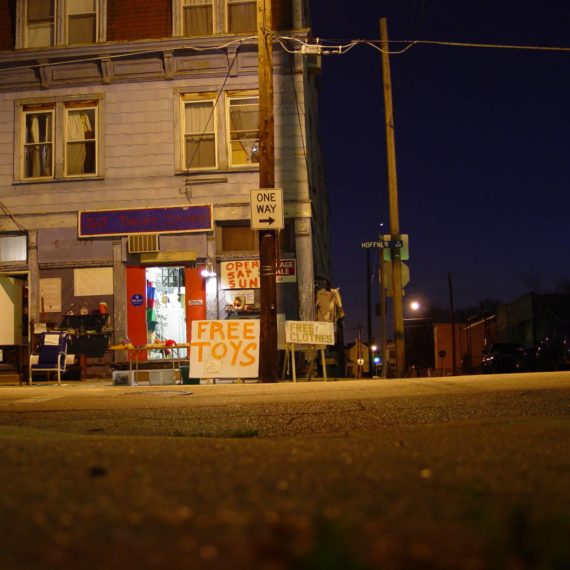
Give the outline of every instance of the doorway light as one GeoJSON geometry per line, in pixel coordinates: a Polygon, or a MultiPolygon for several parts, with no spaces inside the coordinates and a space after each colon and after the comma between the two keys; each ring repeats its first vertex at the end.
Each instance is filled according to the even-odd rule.
{"type": "Polygon", "coordinates": [[[216,275],[213,265],[211,261],[208,261],[205,267],[202,269],[201,274],[204,277],[215,277],[216,275]]]}

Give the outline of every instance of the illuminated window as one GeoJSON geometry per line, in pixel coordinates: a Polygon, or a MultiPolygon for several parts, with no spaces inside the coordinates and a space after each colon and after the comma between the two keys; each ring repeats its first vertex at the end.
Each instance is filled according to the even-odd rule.
{"type": "Polygon", "coordinates": [[[47,47],[60,45],[90,44],[105,40],[105,27],[104,14],[107,0],[23,0],[17,4],[19,16],[19,21],[23,22],[23,27],[18,36],[17,47],[32,48],[47,47]]]}
{"type": "Polygon", "coordinates": [[[244,33],[255,32],[257,29],[257,24],[256,20],[257,16],[256,0],[227,0],[227,31],[230,33],[244,33]]]}
{"type": "Polygon", "coordinates": [[[54,115],[55,106],[31,107],[24,108],[23,119],[23,178],[53,178],[53,172],[54,115]]]}
{"type": "Polygon", "coordinates": [[[23,105],[21,115],[21,143],[22,147],[20,179],[43,179],[83,177],[97,175],[98,171],[98,101],[64,102],[36,105],[23,105]],[[55,172],[56,155],[62,147],[64,155],[60,161],[59,172],[55,172]],[[61,146],[56,145],[58,140],[62,141],[61,146]]]}
{"type": "Polygon", "coordinates": [[[26,8],[25,22],[26,30],[26,36],[25,47],[45,47],[54,45],[55,41],[54,31],[55,25],[55,0],[28,0],[25,2],[26,8]]]}
{"type": "Polygon", "coordinates": [[[257,96],[250,96],[246,97],[232,97],[228,98],[228,112],[227,117],[229,136],[229,160],[230,166],[253,165],[259,163],[259,104],[257,96]]]}
{"type": "Polygon", "coordinates": [[[183,99],[183,117],[184,133],[183,156],[183,169],[187,170],[194,169],[201,169],[216,168],[217,164],[216,147],[217,149],[215,111],[214,100],[189,100],[183,99]]]}
{"type": "Polygon", "coordinates": [[[66,15],[67,27],[67,44],[95,43],[97,40],[97,0],[66,0],[66,7],[67,11],[66,15]]]}
{"type": "Polygon", "coordinates": [[[209,35],[213,34],[214,28],[214,19],[213,0],[182,0],[182,12],[183,36],[194,36],[209,35]]]}
{"type": "Polygon", "coordinates": [[[257,0],[173,0],[172,11],[174,35],[191,37],[225,33],[244,34],[255,34],[257,30],[257,0]]]}
{"type": "Polygon", "coordinates": [[[65,108],[65,176],[70,177],[76,176],[93,175],[97,173],[97,104],[73,103],[66,103],[65,108]]]}

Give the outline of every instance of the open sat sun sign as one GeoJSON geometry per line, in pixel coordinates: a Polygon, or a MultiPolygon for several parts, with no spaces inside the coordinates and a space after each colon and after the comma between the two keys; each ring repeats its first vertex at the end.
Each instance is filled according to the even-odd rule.
{"type": "Polygon", "coordinates": [[[190,349],[190,378],[257,378],[259,373],[259,349],[260,321],[255,319],[201,320],[192,322],[190,349]]]}

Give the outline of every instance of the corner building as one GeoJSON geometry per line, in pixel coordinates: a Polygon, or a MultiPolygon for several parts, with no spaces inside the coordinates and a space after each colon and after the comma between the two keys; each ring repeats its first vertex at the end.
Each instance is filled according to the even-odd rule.
{"type": "MultiPolygon", "coordinates": [[[[186,343],[194,319],[259,318],[259,258],[257,233],[250,228],[250,190],[259,188],[259,109],[256,1],[245,0],[0,0],[0,311],[4,317],[0,333],[3,361],[24,370],[34,330],[61,328],[73,331],[71,351],[79,355],[88,373],[92,366],[108,366],[116,357],[105,348],[126,338],[137,344],[169,339],[186,343]]],[[[309,35],[308,3],[304,0],[273,0],[273,62],[275,137],[275,186],[283,189],[285,226],[279,233],[279,265],[277,269],[278,316],[285,319],[314,320],[314,284],[330,277],[328,210],[317,130],[316,60],[300,54],[300,45],[309,35]]]]}

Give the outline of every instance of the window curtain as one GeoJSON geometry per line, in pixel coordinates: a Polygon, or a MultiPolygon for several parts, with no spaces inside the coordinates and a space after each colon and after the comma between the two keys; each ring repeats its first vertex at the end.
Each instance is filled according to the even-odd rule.
{"type": "Polygon", "coordinates": [[[51,114],[45,113],[37,113],[35,114],[27,114],[26,119],[25,169],[25,176],[33,178],[51,176],[52,154],[51,133],[52,135],[52,118],[51,114]]]}
{"type": "Polygon", "coordinates": [[[228,18],[229,32],[240,33],[255,32],[257,28],[257,24],[256,20],[257,16],[256,1],[228,1],[228,18]]]}
{"type": "Polygon", "coordinates": [[[67,120],[66,171],[67,175],[78,175],[88,173],[94,173],[94,147],[95,143],[94,138],[94,110],[78,110],[68,112],[67,120]]]}
{"type": "MultiPolygon", "coordinates": [[[[230,106],[231,138],[233,150],[235,143],[239,144],[246,156],[246,162],[253,162],[252,152],[258,141],[259,117],[258,106],[257,102],[254,104],[249,103],[243,104],[235,104],[230,106]]],[[[234,164],[244,162],[232,160],[234,164]]]]}
{"type": "Polygon", "coordinates": [[[185,0],[184,5],[184,36],[209,35],[213,33],[213,17],[212,4],[210,0],[185,0]]]}
{"type": "Polygon", "coordinates": [[[212,112],[213,106],[211,103],[193,103],[185,105],[185,123],[186,127],[185,144],[185,163],[186,168],[196,168],[215,167],[216,163],[215,149],[214,121],[212,112]]]}

